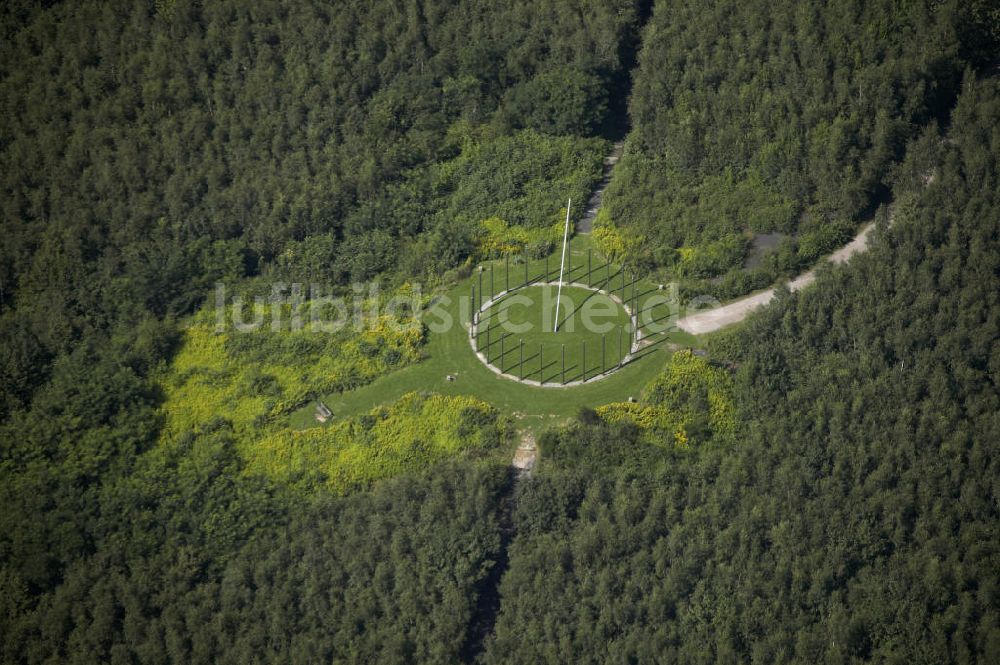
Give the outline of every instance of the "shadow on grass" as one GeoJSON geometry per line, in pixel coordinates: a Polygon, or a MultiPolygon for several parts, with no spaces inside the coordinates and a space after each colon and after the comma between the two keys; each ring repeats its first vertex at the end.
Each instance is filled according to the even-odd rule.
{"type": "MultiPolygon", "coordinates": [[[[559,371],[554,372],[552,376],[543,382],[549,384],[552,383],[563,384],[572,380],[573,373],[579,369],[577,364],[572,365],[568,366],[563,370],[561,367],[559,371]],[[566,380],[562,380],[564,376],[566,380]]],[[[556,362],[551,363],[556,365],[556,362]]]]}
{"type": "Polygon", "coordinates": [[[590,299],[598,295],[599,291],[590,291],[585,299],[569,311],[569,314],[558,322],[558,327],[561,327],[571,319],[575,313],[581,309],[590,299]]]}
{"type": "Polygon", "coordinates": [[[658,287],[654,287],[646,290],[636,295],[636,299],[641,299],[646,297],[651,294],[659,291],[658,287]]]}
{"type": "Polygon", "coordinates": [[[651,320],[647,322],[640,326],[640,329],[644,328],[644,327],[656,324],[660,322],[669,319],[674,315],[668,311],[665,315],[651,320]]]}
{"type": "MultiPolygon", "coordinates": [[[[612,264],[606,263],[590,270],[585,270],[583,265],[572,266],[564,273],[564,280],[571,283],[574,279],[574,273],[580,272],[588,275],[584,282],[589,288],[601,290],[625,300],[624,294],[626,290],[639,283],[640,279],[634,276],[628,281],[621,284],[616,288],[611,288],[613,281],[623,274],[624,267],[620,267],[595,284],[592,280],[593,276],[608,268],[612,264]]],[[[536,284],[550,282],[559,275],[557,267],[541,274],[535,278],[530,278],[511,288],[507,289],[509,295],[519,290],[536,284]]],[[[492,319],[494,309],[504,301],[502,299],[492,303],[487,309],[480,311],[480,320],[487,319],[492,319]]],[[[560,327],[574,315],[596,292],[594,292],[570,312],[567,317],[559,322],[560,327]]],[[[488,331],[492,331],[501,324],[499,322],[477,331],[477,337],[488,331]]],[[[658,289],[652,288],[644,292],[634,296],[630,300],[641,298],[658,289]]]]}
{"type": "MultiPolygon", "coordinates": [[[[529,374],[529,378],[537,374],[538,378],[540,382],[544,383],[544,375],[546,370],[555,365],[559,365],[559,362],[555,360],[547,363],[543,366],[539,368],[538,372],[533,372],[529,374]]],[[[560,372],[556,372],[557,377],[560,372]]]]}
{"type": "Polygon", "coordinates": [[[631,357],[630,363],[638,361],[658,351],[668,342],[668,338],[666,336],[662,336],[647,345],[631,357]]]}
{"type": "MultiPolygon", "coordinates": [[[[574,314],[578,311],[592,298],[597,295],[599,291],[592,291],[586,298],[569,312],[566,317],[559,322],[559,326],[561,326],[571,319],[574,314]]],[[[617,290],[608,290],[608,284],[620,274],[621,270],[618,271],[597,285],[591,284],[591,288],[597,289],[614,295],[617,290]]],[[[625,285],[626,288],[639,281],[635,279],[625,285]]]]}

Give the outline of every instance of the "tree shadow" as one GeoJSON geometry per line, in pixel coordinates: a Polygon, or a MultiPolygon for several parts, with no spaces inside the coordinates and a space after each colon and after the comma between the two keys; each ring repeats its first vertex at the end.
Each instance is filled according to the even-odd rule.
{"type": "MultiPolygon", "coordinates": [[[[540,367],[537,372],[539,378],[538,379],[540,383],[545,383],[544,378],[545,371],[551,367],[559,364],[558,361],[553,360],[540,367]]],[[[559,376],[559,372],[556,372],[555,376],[559,376]]],[[[528,376],[532,376],[536,373],[534,372],[528,376]]]]}

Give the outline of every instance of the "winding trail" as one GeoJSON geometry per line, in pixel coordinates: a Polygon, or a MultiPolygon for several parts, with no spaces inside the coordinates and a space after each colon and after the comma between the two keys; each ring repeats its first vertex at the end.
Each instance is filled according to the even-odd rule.
{"type": "MultiPolygon", "coordinates": [[[[522,480],[530,477],[538,462],[538,450],[534,435],[529,429],[519,433],[519,443],[509,468],[507,484],[501,494],[497,516],[500,529],[500,546],[489,573],[478,585],[476,608],[460,653],[462,663],[473,663],[479,661],[487,641],[494,633],[502,599],[499,590],[501,580],[509,566],[508,548],[516,533],[513,518],[516,485],[522,480]]],[[[704,310],[677,320],[677,328],[692,334],[709,333],[742,321],[756,309],[769,303],[775,295],[777,289],[773,287],[710,310],[704,310]]],[[[603,194],[611,179],[613,169],[622,155],[623,143],[614,143],[614,150],[604,161],[603,177],[588,201],[584,215],[576,225],[576,233],[585,234],[590,232],[600,207],[603,194]]],[[[875,223],[871,222],[863,227],[851,242],[829,255],[825,260],[837,264],[844,263],[853,256],[866,250],[875,223]]],[[[815,281],[815,267],[790,280],[787,285],[791,291],[797,291],[815,281]]],[[[634,342],[636,349],[646,347],[652,340],[645,339],[634,342]]],[[[892,208],[888,222],[892,223],[892,208]]],[[[482,358],[486,365],[497,371],[482,358]]],[[[500,298],[505,294],[499,294],[493,298],[500,298]]]]}
{"type": "Polygon", "coordinates": [[[509,568],[509,546],[515,534],[513,515],[516,486],[523,479],[530,477],[537,460],[537,448],[534,435],[529,429],[519,433],[519,443],[508,473],[506,485],[500,496],[497,513],[500,535],[500,546],[489,572],[477,585],[477,600],[475,610],[464,642],[460,651],[461,663],[474,663],[478,661],[490,636],[494,634],[502,600],[499,588],[503,576],[509,568]]]}
{"type": "MultiPolygon", "coordinates": [[[[769,303],[775,296],[776,286],[763,291],[749,295],[719,307],[698,312],[678,319],[677,326],[682,331],[696,335],[713,332],[745,320],[755,310],[769,303]]],[[[613,171],[623,154],[623,142],[615,142],[611,154],[604,159],[603,177],[588,201],[584,215],[576,224],[575,231],[579,234],[590,233],[601,205],[604,191],[610,183],[613,171]]],[[[850,242],[828,256],[825,260],[837,264],[845,262],[851,257],[868,249],[870,235],[876,223],[872,222],[865,225],[850,242]]],[[[787,282],[787,286],[792,292],[797,291],[812,283],[815,279],[815,267],[799,275],[787,282]]],[[[890,209],[890,225],[892,220],[890,209]]]]}
{"type": "MultiPolygon", "coordinates": [[[[769,303],[775,297],[776,287],[747,296],[717,308],[703,311],[678,319],[677,326],[680,330],[696,335],[713,332],[742,321],[751,313],[758,308],[769,303]]],[[[835,264],[843,263],[856,254],[863,252],[868,248],[870,235],[876,224],[872,222],[863,227],[852,241],[828,256],[826,260],[835,264]]],[[[792,292],[797,291],[812,283],[815,279],[815,268],[799,275],[788,282],[787,286],[792,292]]],[[[890,212],[890,224],[892,220],[890,212]]]]}

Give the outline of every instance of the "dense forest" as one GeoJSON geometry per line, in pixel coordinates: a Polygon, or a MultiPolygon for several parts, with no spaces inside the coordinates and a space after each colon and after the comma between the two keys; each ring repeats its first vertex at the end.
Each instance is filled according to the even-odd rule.
{"type": "MultiPolygon", "coordinates": [[[[487,662],[899,662],[996,662],[1000,657],[1000,455],[1000,128],[1000,83],[967,78],[946,137],[932,126],[920,135],[892,179],[898,209],[892,230],[882,227],[875,247],[845,270],[824,271],[815,288],[801,295],[787,295],[737,333],[718,340],[716,353],[739,364],[733,389],[740,407],[739,440],[734,446],[718,440],[689,451],[643,445],[641,423],[585,423],[541,442],[548,454],[541,475],[522,487],[515,515],[518,532],[501,592],[506,600],[487,662]]],[[[690,384],[688,400],[710,384],[690,384]]]]}
{"type": "Polygon", "coordinates": [[[568,195],[583,196],[600,171],[600,154],[584,140],[547,144],[544,135],[589,135],[606,121],[609,82],[624,75],[619,48],[635,29],[635,9],[628,4],[586,3],[575,9],[554,4],[543,17],[520,3],[427,3],[383,3],[362,10],[350,3],[254,3],[137,2],[131,3],[60,3],[33,15],[1,45],[0,94],[5,121],[0,129],[0,167],[5,238],[0,255],[0,301],[4,346],[24,347],[4,360],[2,413],[23,405],[54,357],[68,352],[91,333],[105,333],[119,323],[188,313],[206,295],[214,279],[232,280],[284,266],[289,277],[344,282],[394,271],[402,257],[417,257],[405,266],[432,273],[465,260],[474,245],[476,226],[445,211],[506,200],[530,173],[566,173],[567,183],[546,199],[547,210],[532,198],[534,220],[514,213],[507,222],[548,221],[568,195]],[[474,174],[463,184],[438,163],[461,155],[474,174]],[[477,158],[490,157],[491,181],[479,182],[477,158]],[[293,251],[307,237],[310,257],[293,251]],[[561,96],[550,94],[549,80],[559,80],[561,96]],[[489,185],[477,198],[460,192],[489,185]],[[520,163],[526,153],[534,153],[535,164],[520,163]]]}
{"type": "Polygon", "coordinates": [[[769,285],[777,276],[794,274],[851,237],[858,225],[887,194],[889,167],[901,157],[906,144],[930,119],[945,120],[967,64],[994,57],[983,39],[970,37],[979,26],[998,17],[988,15],[987,3],[902,3],[894,1],[813,3],[745,1],[703,3],[681,1],[659,2],[644,34],[630,107],[633,126],[623,164],[607,194],[602,222],[632,235],[632,262],[664,270],[668,276],[685,281],[692,292],[730,297],[769,285]],[[776,234],[781,243],[764,258],[752,255],[755,234],[776,234]]]}
{"type": "MultiPolygon", "coordinates": [[[[480,222],[503,214],[504,224],[534,228],[541,242],[566,196],[583,199],[598,176],[605,143],[594,136],[614,121],[607,91],[618,88],[637,35],[638,9],[629,2],[529,7],[517,2],[298,3],[170,2],[5,4],[0,45],[0,182],[4,241],[0,246],[0,473],[3,661],[214,659],[190,634],[214,608],[203,607],[182,626],[179,593],[212,594],[228,560],[253,541],[298,529],[320,543],[345,536],[317,533],[319,516],[290,525],[290,514],[320,514],[326,491],[322,472],[273,485],[249,470],[239,448],[258,423],[225,413],[195,424],[184,421],[186,404],[212,408],[211,398],[164,379],[165,365],[182,349],[199,360],[183,320],[202,304],[217,279],[253,293],[257,276],[346,286],[350,280],[380,277],[389,284],[436,276],[479,252],[491,232],[480,222]],[[142,603],[125,608],[125,595],[142,603]]],[[[197,371],[216,374],[269,353],[272,365],[292,356],[300,366],[333,350],[357,382],[419,357],[419,342],[386,347],[383,339],[333,339],[293,351],[281,339],[235,339],[197,371]]],[[[390,648],[444,661],[465,627],[459,613],[493,543],[485,536],[459,546],[468,556],[431,560],[432,574],[452,581],[449,636],[421,632],[425,624],[414,619],[414,635],[390,648]]],[[[474,500],[455,498],[419,509],[418,490],[385,490],[407,508],[385,507],[392,519],[412,509],[442,534],[490,533],[489,522],[466,516],[448,528],[443,510],[474,500]]],[[[267,374],[267,364],[233,375],[233,389],[242,400],[304,400],[299,384],[267,374]]],[[[481,406],[450,402],[427,419],[446,422],[448,445],[460,446],[495,419],[481,406]]],[[[472,471],[436,471],[490,503],[478,464],[472,471]]],[[[431,402],[421,399],[361,419],[386,425],[431,402]]],[[[400,584],[412,584],[410,613],[428,605],[419,595],[430,578],[400,570],[400,584]]],[[[355,659],[368,662],[383,639],[367,635],[362,617],[353,628],[368,642],[355,659]]],[[[357,487],[371,468],[337,481],[337,487],[357,487]]],[[[345,549],[345,570],[359,557],[380,557],[345,549]]],[[[360,451],[377,432],[353,434],[360,451]]],[[[352,503],[364,532],[364,498],[352,503]]]]}
{"type": "Polygon", "coordinates": [[[276,2],[5,2],[0,17],[0,662],[459,662],[470,653],[480,662],[1000,662],[1000,129],[1000,85],[996,76],[1000,14],[990,2],[835,2],[820,4],[672,0],[276,2]],[[418,279],[433,290],[499,254],[541,257],[553,249],[566,198],[585,200],[601,176],[601,159],[628,128],[626,148],[596,223],[593,241],[636,267],[682,282],[683,292],[734,297],[812,264],[869,218],[880,222],[872,248],[845,267],[821,269],[815,286],[780,298],[741,327],[708,340],[709,357],[674,354],[634,402],[597,405],[540,437],[543,462],[532,478],[514,482],[506,465],[510,415],[472,398],[417,393],[326,429],[341,459],[280,419],[322,390],[349,390],[421,360],[424,332],[350,332],[314,339],[212,334],[210,299],[217,280],[248,296],[268,292],[270,280],[318,282],[346,294],[352,281],[375,280],[396,294],[418,279]],[[469,648],[483,595],[499,570],[500,612],[486,643],[469,648]],[[779,238],[773,251],[757,255],[760,235],[779,238]]]}

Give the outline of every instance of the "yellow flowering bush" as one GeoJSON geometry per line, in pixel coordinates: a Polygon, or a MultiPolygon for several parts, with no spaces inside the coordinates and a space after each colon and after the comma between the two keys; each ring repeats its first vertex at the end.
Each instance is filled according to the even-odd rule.
{"type": "MultiPolygon", "coordinates": [[[[423,327],[412,313],[369,315],[360,327],[345,325],[340,330],[321,333],[270,329],[270,310],[264,317],[262,325],[255,331],[240,334],[227,325],[222,333],[216,330],[215,312],[206,308],[193,317],[185,332],[182,345],[161,381],[166,397],[162,409],[166,420],[165,437],[197,429],[218,416],[229,420],[237,431],[256,430],[308,402],[311,396],[363,385],[394,368],[420,360],[425,339],[423,327]]],[[[369,301],[364,308],[368,313],[374,309],[369,301]]],[[[232,308],[227,308],[226,317],[232,317],[232,308]]]]}
{"type": "Polygon", "coordinates": [[[206,309],[192,319],[178,353],[161,381],[166,397],[162,409],[165,419],[163,442],[205,427],[220,417],[231,421],[246,473],[263,475],[280,482],[321,482],[342,493],[465,450],[495,448],[506,434],[504,422],[492,406],[470,397],[423,396],[413,393],[367,414],[302,431],[292,431],[280,419],[316,394],[365,383],[397,366],[419,360],[425,338],[422,326],[408,314],[369,316],[362,330],[347,326],[326,338],[307,332],[271,332],[267,320],[256,332],[217,332],[214,313],[206,309]]]}
{"type": "Polygon", "coordinates": [[[481,255],[485,257],[499,257],[520,254],[531,247],[550,246],[561,241],[563,230],[563,222],[558,222],[546,227],[534,228],[509,224],[499,217],[491,217],[480,222],[482,233],[479,248],[481,255]]]}
{"type": "Polygon", "coordinates": [[[328,427],[316,427],[301,431],[277,431],[243,445],[243,454],[247,462],[247,473],[264,475],[277,480],[291,480],[310,476],[322,478],[332,490],[345,492],[466,450],[495,448],[505,435],[505,425],[494,408],[474,398],[464,396],[450,397],[409,393],[391,405],[379,407],[365,415],[337,422],[328,427]]]}
{"type": "Polygon", "coordinates": [[[605,208],[598,211],[591,233],[591,239],[594,246],[598,251],[610,260],[616,262],[625,262],[635,257],[645,242],[645,237],[640,234],[625,235],[611,221],[605,208]]]}
{"type": "Polygon", "coordinates": [[[675,352],[664,369],[645,389],[640,403],[612,403],[598,408],[597,412],[606,422],[613,423],[628,421],[639,427],[650,441],[672,441],[679,447],[687,447],[690,443],[700,441],[708,437],[718,441],[733,441],[736,429],[736,416],[731,378],[724,369],[713,367],[704,358],[696,356],[689,350],[675,352]]]}

